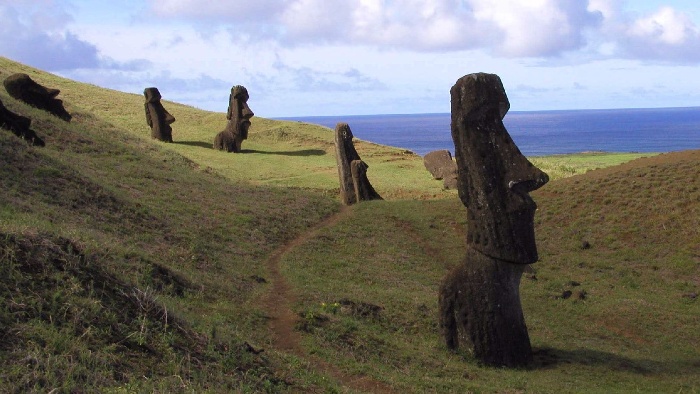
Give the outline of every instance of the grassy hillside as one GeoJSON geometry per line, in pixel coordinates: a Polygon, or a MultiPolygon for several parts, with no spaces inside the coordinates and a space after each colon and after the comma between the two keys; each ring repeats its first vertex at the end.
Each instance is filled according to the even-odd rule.
{"type": "Polygon", "coordinates": [[[7,131],[0,132],[0,391],[209,392],[235,391],[252,392],[469,392],[695,392],[700,390],[700,345],[697,340],[700,266],[700,181],[697,174],[700,152],[666,154],[583,173],[633,158],[616,155],[583,155],[533,159],[556,179],[535,194],[539,208],[536,226],[541,259],[522,284],[523,305],[537,359],[530,369],[512,371],[482,367],[467,355],[448,353],[437,334],[436,293],[442,277],[463,256],[465,212],[454,191],[446,190],[424,170],[421,158],[404,150],[358,141],[355,147],[370,166],[368,177],[385,200],[340,208],[331,130],[315,125],[255,118],[242,155],[212,151],[213,136],[225,126],[226,116],[165,101],[164,105],[176,118],[171,145],[151,140],[143,111],[143,97],[74,82],[0,58],[0,79],[18,71],[27,73],[40,83],[61,89],[60,97],[74,116],[70,124],[16,101],[0,88],[0,98],[11,111],[33,118],[33,128],[46,142],[46,148],[30,147],[7,131]]]}

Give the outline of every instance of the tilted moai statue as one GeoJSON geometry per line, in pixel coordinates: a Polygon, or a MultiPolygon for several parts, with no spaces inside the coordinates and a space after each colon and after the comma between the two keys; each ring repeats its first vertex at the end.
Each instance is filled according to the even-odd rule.
{"type": "Polygon", "coordinates": [[[353,135],[347,123],[337,123],[335,131],[335,136],[336,158],[339,176],[341,201],[346,205],[350,205],[360,201],[373,200],[382,200],[381,196],[376,192],[370,183],[366,175],[368,165],[362,161],[353,144],[353,135]]]}
{"type": "Polygon", "coordinates": [[[443,180],[444,189],[457,189],[457,165],[448,150],[438,150],[427,153],[424,157],[424,165],[429,172],[430,172],[434,179],[443,180]]]}
{"type": "Polygon", "coordinates": [[[451,128],[458,170],[458,190],[461,201],[467,207],[467,249],[465,261],[445,277],[439,292],[440,326],[447,346],[452,349],[464,346],[471,349],[475,357],[486,364],[513,367],[526,365],[532,358],[532,351],[520,301],[519,287],[522,274],[527,265],[538,261],[534,230],[534,217],[536,205],[528,193],[544,185],[549,179],[547,175],[529,162],[521,153],[504,127],[502,120],[510,106],[500,79],[497,75],[479,73],[464,76],[451,88],[451,128]]]}
{"type": "Polygon", "coordinates": [[[249,107],[247,103],[249,96],[247,89],[240,85],[236,85],[231,90],[227,115],[228,122],[226,128],[216,135],[213,145],[214,149],[224,150],[228,152],[241,152],[242,141],[247,139],[249,129],[251,124],[250,119],[255,115],[249,107]]]}
{"type": "Polygon", "coordinates": [[[32,106],[49,112],[63,120],[69,122],[72,117],[64,108],[62,100],[55,98],[61,91],[56,89],[47,88],[39,84],[30,78],[27,74],[21,73],[17,73],[6,78],[3,83],[8,93],[14,98],[22,101],[32,106]]]}
{"type": "Polygon", "coordinates": [[[36,146],[45,146],[44,141],[36,135],[34,131],[30,129],[31,119],[17,114],[7,109],[0,100],[0,127],[5,128],[13,132],[15,135],[36,146]]]}
{"type": "Polygon", "coordinates": [[[154,87],[149,87],[144,90],[145,101],[144,105],[145,109],[146,121],[151,130],[151,134],[152,138],[165,142],[173,142],[172,135],[172,128],[170,125],[176,121],[175,117],[168,112],[163,106],[161,102],[161,95],[158,89],[154,87]]]}

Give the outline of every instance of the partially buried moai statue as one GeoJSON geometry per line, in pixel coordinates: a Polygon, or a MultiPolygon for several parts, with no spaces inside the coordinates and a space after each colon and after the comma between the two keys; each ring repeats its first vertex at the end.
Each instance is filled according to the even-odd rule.
{"type": "Polygon", "coordinates": [[[339,176],[341,201],[346,205],[350,205],[360,201],[371,200],[382,200],[381,196],[377,193],[370,183],[366,175],[368,165],[362,161],[353,144],[353,135],[347,123],[338,123],[335,130],[335,136],[336,158],[339,176]]]}
{"type": "Polygon", "coordinates": [[[247,139],[249,129],[251,124],[250,119],[255,115],[249,107],[247,103],[249,96],[247,89],[240,85],[236,85],[231,90],[227,115],[228,122],[226,128],[216,135],[213,145],[214,149],[224,150],[228,152],[241,152],[242,141],[247,139]]]}
{"type": "Polygon", "coordinates": [[[65,110],[62,100],[55,98],[60,93],[60,89],[47,88],[31,79],[27,74],[21,73],[17,73],[6,78],[3,83],[8,93],[13,97],[39,109],[47,111],[65,121],[70,122],[72,116],[65,110]]]}
{"type": "Polygon", "coordinates": [[[17,136],[35,146],[45,146],[44,141],[36,135],[34,131],[30,129],[31,119],[17,114],[7,109],[0,100],[0,127],[5,128],[13,132],[17,136]]]}
{"type": "Polygon", "coordinates": [[[463,76],[451,89],[451,127],[458,170],[458,190],[461,201],[467,207],[467,250],[464,262],[447,275],[442,284],[439,295],[440,326],[447,347],[454,349],[463,346],[471,350],[476,358],[485,364],[512,367],[527,365],[533,357],[530,342],[521,306],[519,287],[522,274],[526,266],[538,260],[534,231],[534,216],[537,206],[528,193],[544,185],[549,179],[547,175],[529,162],[521,153],[504,127],[502,120],[510,106],[500,79],[497,75],[480,73],[463,76]]]}
{"type": "Polygon", "coordinates": [[[173,142],[172,135],[172,129],[170,125],[176,121],[175,117],[168,112],[163,106],[161,102],[161,95],[158,89],[154,87],[149,87],[144,90],[145,102],[144,106],[147,124],[151,127],[151,136],[155,139],[166,142],[173,142]]]}

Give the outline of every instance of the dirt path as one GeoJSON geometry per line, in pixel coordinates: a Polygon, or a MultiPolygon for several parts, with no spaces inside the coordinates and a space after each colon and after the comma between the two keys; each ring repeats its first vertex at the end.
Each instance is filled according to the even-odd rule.
{"type": "Polygon", "coordinates": [[[332,376],[344,386],[356,391],[378,393],[394,393],[390,386],[366,376],[357,376],[349,375],[335,366],[324,361],[315,356],[308,355],[301,345],[301,335],[295,328],[298,317],[292,310],[296,297],[292,287],[281,273],[280,268],[280,262],[284,256],[297,247],[307,242],[323,229],[334,226],[343,218],[350,214],[352,208],[343,206],[340,211],[315,225],[307,231],[283,246],[272,254],[267,261],[271,289],[263,301],[265,307],[270,318],[269,327],[273,335],[273,346],[281,351],[293,354],[308,361],[314,369],[322,371],[332,376]]]}

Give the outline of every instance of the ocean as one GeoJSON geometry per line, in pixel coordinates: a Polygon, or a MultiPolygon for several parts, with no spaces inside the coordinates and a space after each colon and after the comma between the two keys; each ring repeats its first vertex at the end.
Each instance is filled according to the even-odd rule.
{"type": "MultiPolygon", "coordinates": [[[[666,152],[691,149],[700,149],[700,107],[680,108],[630,109],[534,111],[523,112],[513,111],[508,113],[504,119],[504,123],[514,141],[526,156],[537,156],[595,151],[608,152],[666,152]]],[[[317,124],[334,129],[338,122],[348,123],[355,137],[367,141],[403,148],[422,155],[435,150],[446,149],[454,154],[454,146],[451,138],[449,113],[436,114],[366,115],[277,118],[283,120],[289,120],[317,124]]]]}

